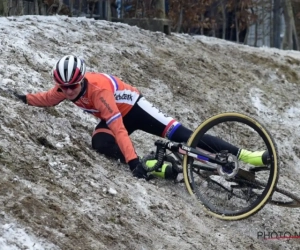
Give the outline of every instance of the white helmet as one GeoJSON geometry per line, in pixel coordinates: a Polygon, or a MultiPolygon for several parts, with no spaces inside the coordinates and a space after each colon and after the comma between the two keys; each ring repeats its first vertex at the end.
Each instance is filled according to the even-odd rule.
{"type": "Polygon", "coordinates": [[[85,75],[86,71],[86,67],[85,62],[81,59],[75,56],[72,55],[68,55],[58,60],[53,69],[52,74],[53,77],[55,82],[60,85],[72,85],[80,83],[83,79],[85,75]]]}

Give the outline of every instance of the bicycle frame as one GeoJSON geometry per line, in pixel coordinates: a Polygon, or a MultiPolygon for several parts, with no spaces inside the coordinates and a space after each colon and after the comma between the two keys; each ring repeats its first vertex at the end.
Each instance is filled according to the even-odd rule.
{"type": "Polygon", "coordinates": [[[170,141],[165,142],[161,140],[155,141],[156,149],[155,157],[145,157],[142,161],[144,167],[147,171],[151,171],[156,170],[163,165],[164,160],[171,162],[173,166],[175,165],[177,170],[179,169],[174,161],[171,157],[166,156],[166,149],[172,152],[180,162],[181,165],[182,159],[176,154],[182,155],[186,155],[192,158],[201,163],[201,165],[194,164],[193,163],[194,167],[199,167],[199,169],[210,171],[216,171],[222,176],[226,178],[230,178],[234,177],[237,173],[239,169],[239,165],[236,156],[231,154],[226,151],[222,151],[216,154],[209,152],[200,148],[196,148],[190,147],[183,143],[178,143],[170,141]],[[150,168],[147,168],[145,162],[152,159],[156,159],[158,160],[154,167],[150,168]]]}
{"type": "Polygon", "coordinates": [[[213,163],[215,167],[215,164],[222,165],[226,164],[228,162],[225,156],[227,152],[224,151],[224,153],[218,154],[214,154],[199,148],[194,148],[190,147],[183,143],[178,143],[170,141],[164,142],[162,140],[158,140],[154,143],[157,147],[156,154],[157,159],[159,159],[159,156],[162,152],[165,153],[167,149],[174,153],[178,153],[182,155],[187,155],[193,158],[198,161],[200,161],[209,165],[211,165],[208,163],[213,163]]]}

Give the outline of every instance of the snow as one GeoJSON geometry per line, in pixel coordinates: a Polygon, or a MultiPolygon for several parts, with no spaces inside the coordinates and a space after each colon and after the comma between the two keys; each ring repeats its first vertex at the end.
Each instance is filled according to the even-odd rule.
{"type": "MultiPolygon", "coordinates": [[[[37,237],[33,234],[32,233],[27,231],[25,228],[21,228],[17,223],[11,223],[13,222],[5,223],[2,218],[1,220],[0,235],[1,235],[0,242],[0,249],[3,250],[16,250],[20,249],[41,250],[50,249],[52,250],[59,249],[58,247],[52,244],[37,237]]],[[[13,221],[13,219],[8,219],[8,221],[13,221]]]]}

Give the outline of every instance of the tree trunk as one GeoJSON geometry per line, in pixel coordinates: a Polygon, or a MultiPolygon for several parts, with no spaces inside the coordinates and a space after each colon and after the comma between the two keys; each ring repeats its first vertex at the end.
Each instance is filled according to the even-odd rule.
{"type": "Polygon", "coordinates": [[[93,14],[94,10],[95,2],[91,1],[89,1],[89,7],[90,13],[90,17],[93,18],[93,14]]]}
{"type": "Polygon", "coordinates": [[[275,35],[273,31],[274,31],[274,18],[275,20],[274,15],[274,2],[277,0],[269,0],[270,4],[270,9],[269,13],[270,17],[269,24],[270,22],[269,27],[269,47],[274,47],[274,35],[275,35]]]}
{"type": "Polygon", "coordinates": [[[34,0],[34,13],[35,15],[39,15],[39,11],[38,0],[34,0]]]}
{"type": "Polygon", "coordinates": [[[248,27],[246,32],[244,40],[244,44],[247,45],[248,41],[249,32],[250,28],[248,27]]]}
{"type": "Polygon", "coordinates": [[[107,21],[111,21],[112,17],[111,12],[111,7],[110,0],[106,0],[106,19],[107,21]]]}
{"type": "Polygon", "coordinates": [[[284,11],[284,15],[286,27],[283,42],[283,49],[292,50],[294,46],[293,41],[293,33],[296,33],[295,23],[294,20],[294,16],[291,1],[289,0],[285,0],[283,5],[284,11]]]}
{"type": "Polygon", "coordinates": [[[236,42],[239,43],[239,27],[238,23],[237,8],[237,2],[235,2],[235,20],[236,34],[236,42]]]}
{"type": "Polygon", "coordinates": [[[215,26],[215,22],[214,18],[215,16],[215,12],[213,7],[209,8],[211,9],[210,14],[211,16],[210,21],[211,35],[212,37],[216,37],[215,26]]]}
{"type": "Polygon", "coordinates": [[[201,25],[200,34],[203,35],[204,35],[204,30],[203,25],[204,19],[204,15],[205,14],[201,13],[201,25]]]}
{"type": "Polygon", "coordinates": [[[0,16],[4,16],[4,0],[3,3],[0,3],[0,16]]]}
{"type": "Polygon", "coordinates": [[[266,34],[265,29],[266,16],[265,7],[265,0],[263,0],[262,3],[262,42],[263,44],[261,45],[265,46],[266,45],[265,42],[265,38],[266,34]]]}
{"type": "Polygon", "coordinates": [[[47,13],[46,6],[43,1],[44,0],[38,0],[39,2],[38,6],[39,4],[39,11],[41,15],[46,15],[47,13]]]}
{"type": "Polygon", "coordinates": [[[56,13],[59,14],[60,10],[61,11],[63,4],[63,0],[58,0],[58,8],[56,13]]]}
{"type": "Polygon", "coordinates": [[[7,0],[1,0],[4,2],[0,3],[0,16],[6,16],[7,14],[7,6],[8,8],[7,4],[7,0]]]}
{"type": "Polygon", "coordinates": [[[24,13],[24,9],[23,0],[18,0],[18,15],[23,15],[24,13]]]}
{"type": "MultiPolygon", "coordinates": [[[[95,0],[90,3],[92,3],[91,18],[93,17],[95,10],[96,5],[98,2],[98,0],[95,0]]],[[[110,8],[110,1],[108,0],[106,1],[107,9],[107,16],[108,18],[110,11],[111,13],[110,8]]],[[[110,19],[108,20],[111,20],[111,17],[109,17],[110,19]]]]}
{"type": "Polygon", "coordinates": [[[137,18],[138,9],[139,1],[140,0],[136,0],[135,11],[135,18],[137,18]]]}
{"type": "Polygon", "coordinates": [[[8,3],[7,16],[10,16],[15,14],[15,8],[13,8],[13,1],[12,0],[8,0],[8,3]]]}
{"type": "Polygon", "coordinates": [[[69,0],[69,3],[70,15],[73,16],[73,0],[69,0]]]}
{"type": "Polygon", "coordinates": [[[297,42],[297,49],[300,50],[299,46],[298,42],[299,44],[300,38],[300,20],[298,16],[297,16],[300,12],[300,2],[297,0],[292,0],[291,2],[294,16],[295,30],[295,34],[294,34],[296,39],[295,40],[296,44],[297,42]]]}
{"type": "Polygon", "coordinates": [[[156,0],[156,6],[155,4],[156,10],[156,14],[157,12],[156,17],[159,18],[165,18],[165,0],[156,0]]]}
{"type": "Polygon", "coordinates": [[[226,29],[227,23],[226,10],[226,6],[227,0],[223,0],[222,2],[221,0],[222,8],[222,16],[223,20],[222,29],[222,39],[224,39],[225,41],[226,37],[226,29]]]}
{"type": "Polygon", "coordinates": [[[79,10],[78,16],[81,15],[82,9],[82,0],[79,0],[79,6],[78,10],[79,10]]]}
{"type": "Polygon", "coordinates": [[[272,40],[273,44],[271,45],[276,48],[280,48],[280,31],[281,33],[280,27],[281,23],[280,16],[281,0],[274,0],[273,13],[273,32],[272,40]]]}
{"type": "Polygon", "coordinates": [[[178,24],[176,31],[178,34],[180,32],[182,24],[183,18],[183,9],[184,8],[180,7],[180,12],[178,24]]]}
{"type": "MultiPolygon", "coordinates": [[[[255,22],[255,32],[254,43],[254,47],[257,47],[258,37],[258,28],[259,24],[258,26],[259,22],[259,18],[257,18],[255,22]]],[[[256,14],[258,10],[258,8],[254,8],[256,9],[256,14]]]]}

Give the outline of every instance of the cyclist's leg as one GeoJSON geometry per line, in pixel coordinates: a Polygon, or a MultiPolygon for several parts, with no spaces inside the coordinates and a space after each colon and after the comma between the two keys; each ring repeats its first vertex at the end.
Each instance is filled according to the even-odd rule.
{"type": "Polygon", "coordinates": [[[133,107],[128,114],[124,117],[123,121],[127,126],[136,128],[134,130],[141,130],[150,134],[155,135],[161,137],[166,137],[174,131],[181,124],[171,117],[164,115],[161,111],[156,108],[142,96],[141,96],[133,107]]]}
{"type": "MultiPolygon", "coordinates": [[[[205,134],[201,139],[201,141],[199,141],[197,146],[200,148],[210,152],[219,152],[222,150],[227,150],[232,154],[237,155],[239,152],[239,148],[217,137],[207,134],[205,134]]],[[[187,142],[192,132],[191,130],[182,125],[181,125],[168,139],[178,142],[187,142]]]]}
{"type": "MultiPolygon", "coordinates": [[[[204,134],[200,141],[199,141],[197,146],[200,148],[213,153],[223,151],[221,150],[226,150],[230,153],[238,157],[238,159],[256,166],[262,166],[268,163],[269,156],[268,151],[256,151],[252,152],[245,149],[239,148],[219,138],[208,134],[204,134]]],[[[174,132],[168,139],[178,142],[186,142],[189,138],[192,132],[192,131],[183,126],[179,126],[174,132]]]]}
{"type": "MultiPolygon", "coordinates": [[[[139,117],[139,121],[138,126],[136,129],[140,129],[148,133],[172,140],[176,142],[187,142],[189,138],[192,133],[192,131],[184,126],[180,123],[171,117],[164,115],[160,110],[155,107],[143,97],[141,97],[130,113],[126,116],[124,120],[128,119],[133,122],[137,121],[136,117],[139,117]]],[[[236,147],[216,137],[209,135],[204,135],[203,139],[198,146],[208,151],[214,152],[222,150],[227,150],[233,154],[238,154],[239,149],[236,147]]]]}
{"type": "Polygon", "coordinates": [[[116,142],[115,138],[111,130],[107,126],[105,121],[100,121],[98,125],[96,127],[93,133],[92,138],[92,148],[98,152],[98,153],[103,154],[109,157],[119,160],[123,163],[125,163],[125,158],[116,142]]]}
{"type": "MultiPolygon", "coordinates": [[[[134,112],[130,112],[128,115],[129,121],[136,121],[136,117],[139,117],[139,121],[138,126],[136,129],[140,129],[148,133],[162,137],[166,137],[170,140],[177,142],[187,142],[192,132],[191,130],[187,128],[171,117],[164,115],[160,110],[156,108],[149,102],[143,97],[141,97],[133,108],[134,112]]],[[[199,142],[197,146],[201,148],[210,152],[219,152],[222,150],[227,150],[234,155],[238,156],[242,160],[247,159],[254,159],[261,158],[261,161],[257,161],[258,165],[262,165],[263,158],[266,158],[266,155],[263,155],[264,151],[258,152],[251,152],[237,147],[225,141],[220,138],[207,134],[205,134],[199,142]]],[[[252,162],[249,163],[253,164],[252,162]]]]}

